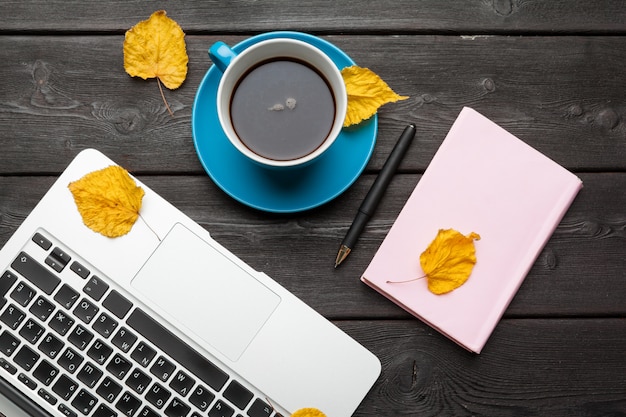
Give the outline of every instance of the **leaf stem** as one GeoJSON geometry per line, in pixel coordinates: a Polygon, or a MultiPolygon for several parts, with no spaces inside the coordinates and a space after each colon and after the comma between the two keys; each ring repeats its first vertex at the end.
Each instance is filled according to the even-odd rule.
{"type": "Polygon", "coordinates": [[[156,232],[146,221],[140,213],[138,213],[139,218],[141,218],[141,219],[148,228],[157,238],[159,241],[160,243],[162,240],[156,232]]]}
{"type": "Polygon", "coordinates": [[[394,284],[399,283],[407,283],[419,280],[427,277],[428,276],[424,275],[419,277],[408,279],[409,280],[395,281],[387,280],[386,283],[394,284]]]}
{"type": "Polygon", "coordinates": [[[174,115],[164,95],[160,80],[157,76],[157,81],[161,96],[168,111],[173,118],[174,115]]]}

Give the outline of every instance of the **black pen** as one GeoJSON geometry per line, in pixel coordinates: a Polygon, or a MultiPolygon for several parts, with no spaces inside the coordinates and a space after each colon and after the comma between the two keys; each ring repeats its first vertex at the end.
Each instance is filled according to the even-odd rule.
{"type": "Polygon", "coordinates": [[[359,208],[356,216],[341,244],[335,263],[335,268],[344,261],[356,243],[359,236],[376,209],[386,189],[402,159],[409,147],[415,135],[416,128],[414,124],[409,124],[404,130],[393,149],[379,174],[359,208]]]}

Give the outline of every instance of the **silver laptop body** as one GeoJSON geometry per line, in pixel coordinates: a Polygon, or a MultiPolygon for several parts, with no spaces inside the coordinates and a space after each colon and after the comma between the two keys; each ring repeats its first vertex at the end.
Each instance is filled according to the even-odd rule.
{"type": "Polygon", "coordinates": [[[140,217],[128,235],[111,239],[94,232],[84,225],[67,185],[88,173],[115,164],[97,150],[84,150],[73,161],[0,251],[0,375],[5,394],[30,411],[53,416],[174,416],[203,417],[288,415],[300,408],[316,407],[330,417],[351,416],[380,374],[380,360],[265,274],[254,270],[211,238],[206,230],[137,180],[145,192],[140,217]]]}

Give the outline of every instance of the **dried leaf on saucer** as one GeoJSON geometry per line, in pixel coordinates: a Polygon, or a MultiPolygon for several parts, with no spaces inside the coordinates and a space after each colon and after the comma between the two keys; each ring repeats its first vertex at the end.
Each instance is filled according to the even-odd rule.
{"type": "MultiPolygon", "coordinates": [[[[165,11],[161,10],[153,13],[149,19],[139,22],[126,32],[123,48],[124,54],[124,69],[130,75],[140,77],[144,79],[157,78],[162,97],[161,81],[169,90],[178,89],[186,79],[187,72],[188,56],[186,51],[185,34],[179,25],[173,20],[167,16],[165,11]]],[[[169,111],[172,112],[166,102],[169,111]]]]}
{"type": "Polygon", "coordinates": [[[348,103],[346,117],[343,127],[347,127],[356,124],[373,116],[382,105],[396,101],[408,99],[408,96],[401,96],[394,92],[379,76],[369,69],[356,66],[345,67],[341,72],[346,86],[348,98],[348,103]]]}
{"type": "Polygon", "coordinates": [[[118,166],[111,166],[88,174],[76,181],[70,183],[68,187],[74,198],[76,205],[85,225],[94,231],[111,238],[127,234],[132,228],[138,218],[144,194],[144,190],[135,183],[126,170],[118,166]]]}

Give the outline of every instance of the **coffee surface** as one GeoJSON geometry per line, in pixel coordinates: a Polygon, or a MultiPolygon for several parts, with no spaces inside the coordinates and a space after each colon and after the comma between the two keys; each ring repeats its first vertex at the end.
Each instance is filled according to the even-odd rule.
{"type": "Polygon", "coordinates": [[[320,146],[326,139],[334,122],[335,106],[333,95],[327,82],[320,73],[305,63],[285,58],[281,58],[260,63],[242,76],[234,90],[230,107],[231,119],[235,131],[243,143],[256,154],[275,160],[292,160],[308,155],[320,146]]]}

